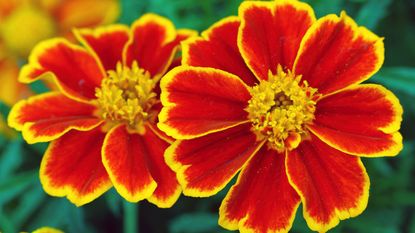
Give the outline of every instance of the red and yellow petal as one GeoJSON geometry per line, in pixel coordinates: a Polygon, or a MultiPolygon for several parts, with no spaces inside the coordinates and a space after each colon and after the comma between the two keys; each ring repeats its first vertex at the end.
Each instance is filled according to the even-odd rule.
{"type": "Polygon", "coordinates": [[[71,131],[55,141],[51,142],[42,160],[40,168],[40,180],[45,191],[50,195],[61,197],[65,196],[75,205],[80,206],[90,202],[97,198],[105,192],[112,186],[110,180],[101,160],[101,150],[105,134],[98,128],[87,132],[71,131]]]}
{"type": "Polygon", "coordinates": [[[182,66],[174,69],[164,76],[161,82],[161,101],[164,106],[159,115],[159,120],[158,127],[167,134],[177,139],[188,139],[197,137],[229,128],[247,121],[247,113],[244,109],[246,108],[248,101],[251,97],[247,86],[237,77],[227,72],[211,68],[182,66]]]}
{"type": "Polygon", "coordinates": [[[131,202],[136,202],[147,198],[151,202],[159,206],[164,208],[172,206],[178,198],[181,192],[180,188],[173,172],[165,163],[163,155],[165,150],[170,144],[161,139],[151,130],[147,128],[144,135],[128,132],[127,128],[123,125],[119,125],[111,130],[106,137],[103,148],[103,162],[117,191],[127,200],[131,202]]]}
{"type": "Polygon", "coordinates": [[[9,114],[8,119],[9,126],[22,131],[23,136],[28,143],[45,142],[53,140],[60,137],[64,134],[72,129],[75,129],[81,131],[88,131],[96,127],[103,122],[92,114],[96,111],[96,107],[92,105],[75,101],[70,99],[58,92],[52,92],[31,97],[26,100],[22,100],[14,105],[9,114]]]}
{"type": "Polygon", "coordinates": [[[182,190],[173,171],[166,163],[164,155],[165,151],[170,144],[165,141],[165,139],[159,137],[152,129],[156,128],[155,126],[151,126],[146,129],[146,133],[142,137],[145,147],[149,157],[148,164],[151,174],[153,178],[157,183],[157,187],[153,194],[147,200],[161,208],[169,208],[176,202],[180,195],[182,190]]]}
{"type": "Polygon", "coordinates": [[[326,94],[331,93],[347,87],[351,85],[360,83],[369,78],[380,68],[384,60],[384,48],[383,39],[377,36],[364,27],[358,27],[354,21],[342,11],[340,17],[333,15],[328,15],[320,19],[309,29],[302,42],[295,62],[294,69],[295,74],[300,75],[313,87],[318,88],[319,93],[326,94]]]}
{"type": "Polygon", "coordinates": [[[267,2],[251,1],[247,1],[242,3],[239,8],[239,15],[241,18],[241,24],[238,35],[238,46],[245,61],[255,75],[260,79],[267,80],[270,71],[275,75],[279,64],[285,69],[292,69],[302,38],[311,25],[315,22],[315,16],[313,10],[308,4],[293,0],[285,0],[283,1],[271,1],[267,2]]]}
{"type": "Polygon", "coordinates": [[[148,128],[153,131],[154,135],[155,134],[161,139],[170,144],[174,142],[175,140],[175,139],[169,136],[164,132],[160,130],[157,126],[157,123],[153,123],[148,125],[148,128]]]}
{"type": "Polygon", "coordinates": [[[231,189],[225,198],[220,208],[219,224],[225,228],[231,230],[235,230],[239,229],[240,232],[255,232],[259,233],[280,232],[288,232],[291,228],[300,199],[296,192],[290,185],[288,181],[284,162],[285,158],[284,154],[278,154],[275,150],[270,150],[264,145],[261,150],[249,161],[247,165],[240,174],[237,182],[231,189]]]}
{"type": "Polygon", "coordinates": [[[127,65],[131,65],[135,61],[137,62],[139,67],[148,71],[153,77],[156,76],[158,77],[165,73],[173,59],[179,42],[175,42],[177,34],[175,27],[171,21],[163,17],[153,14],[145,14],[133,23],[130,38],[124,50],[125,62],[127,65]]]}
{"type": "MultiPolygon", "coordinates": [[[[173,45],[178,45],[192,37],[196,37],[198,34],[198,32],[193,30],[187,29],[178,29],[176,39],[172,42],[169,43],[173,45]]],[[[179,48],[180,52],[176,53],[173,60],[172,61],[167,70],[168,71],[182,64],[182,53],[180,53],[182,49],[182,46],[179,46],[179,48]]]]}
{"type": "Polygon", "coordinates": [[[158,185],[151,175],[147,162],[148,156],[144,145],[141,136],[137,134],[130,134],[124,125],[120,125],[110,130],[105,139],[102,151],[103,156],[102,160],[105,167],[109,174],[115,188],[120,195],[128,201],[133,202],[137,202],[151,196],[158,185]]]}
{"type": "Polygon", "coordinates": [[[129,30],[127,26],[123,25],[110,25],[110,26],[95,28],[97,29],[75,29],[74,33],[78,40],[82,42],[89,50],[93,54],[95,54],[98,61],[103,66],[104,70],[115,70],[117,62],[122,62],[122,55],[123,49],[129,38],[129,30]]]}
{"type": "Polygon", "coordinates": [[[202,37],[195,37],[183,42],[183,55],[182,64],[191,66],[210,67],[226,71],[240,77],[244,82],[250,86],[253,86],[257,81],[257,80],[245,63],[241,55],[237,46],[237,39],[238,29],[240,25],[240,22],[239,18],[235,16],[231,16],[223,19],[213,25],[207,30],[202,33],[202,37]]]}
{"type": "Polygon", "coordinates": [[[390,91],[379,85],[368,84],[364,85],[359,85],[325,97],[317,103],[315,115],[315,119],[309,129],[324,142],[337,149],[346,153],[355,155],[372,157],[379,156],[393,156],[398,154],[402,149],[402,137],[398,131],[402,120],[402,115],[403,111],[398,99],[390,91]]]}
{"type": "Polygon", "coordinates": [[[194,30],[188,29],[178,29],[176,32],[176,37],[173,43],[175,43],[177,45],[181,43],[181,42],[186,40],[192,37],[196,37],[198,34],[198,32],[194,30]]]}
{"type": "Polygon", "coordinates": [[[256,137],[250,130],[250,125],[246,124],[219,132],[214,133],[198,138],[189,140],[177,141],[170,146],[166,151],[165,155],[167,164],[176,172],[178,180],[183,189],[183,193],[188,196],[199,197],[207,197],[215,194],[225,187],[226,185],[252,156],[257,152],[264,142],[257,142],[256,137]]]}
{"type": "Polygon", "coordinates": [[[302,142],[299,147],[288,153],[286,163],[289,180],[291,184],[300,196],[303,206],[303,213],[308,225],[312,230],[320,232],[325,232],[336,226],[341,220],[356,216],[363,212],[367,205],[369,193],[369,178],[359,157],[349,155],[332,148],[313,135],[311,140],[302,142]]]}
{"type": "Polygon", "coordinates": [[[120,4],[118,0],[72,0],[70,1],[60,1],[60,4],[56,4],[54,8],[52,13],[56,18],[60,32],[63,34],[69,33],[74,28],[91,27],[89,28],[95,27],[99,25],[107,24],[113,22],[117,19],[120,14],[120,4]]]}
{"type": "Polygon", "coordinates": [[[22,68],[19,78],[22,83],[30,83],[41,78],[53,78],[61,91],[70,98],[85,102],[95,98],[95,89],[100,86],[102,78],[106,75],[94,57],[83,48],[77,45],[71,43],[64,39],[59,38],[56,38],[40,42],[33,50],[29,59],[29,63],[22,68]]]}

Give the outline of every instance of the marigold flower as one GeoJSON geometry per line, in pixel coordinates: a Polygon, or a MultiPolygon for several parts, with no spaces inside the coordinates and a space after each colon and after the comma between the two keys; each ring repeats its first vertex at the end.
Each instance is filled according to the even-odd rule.
{"type": "Polygon", "coordinates": [[[173,172],[164,162],[163,153],[172,140],[156,128],[157,115],[161,107],[159,99],[159,80],[169,67],[175,57],[180,42],[195,32],[187,30],[177,30],[169,20],[153,14],[146,14],[136,21],[131,28],[121,25],[112,25],[95,29],[82,29],[73,31],[83,47],[61,38],[52,39],[39,43],[34,49],[29,59],[29,63],[22,68],[19,78],[23,83],[29,83],[41,78],[54,80],[59,90],[31,97],[14,105],[8,117],[9,126],[21,131],[24,138],[28,143],[52,141],[49,146],[42,161],[40,169],[40,180],[46,192],[54,196],[66,196],[70,201],[79,206],[92,201],[114,185],[116,190],[128,201],[135,202],[146,199],[160,207],[169,207],[176,201],[181,191],[173,172]]]}
{"type": "Polygon", "coordinates": [[[228,17],[216,23],[199,37],[190,39],[183,43],[183,65],[172,70],[161,81],[161,99],[163,106],[159,116],[159,128],[178,140],[167,149],[165,155],[167,163],[176,173],[185,195],[197,197],[204,197],[216,194],[240,171],[237,181],[230,190],[221,205],[219,222],[224,228],[246,232],[286,232],[290,230],[298,205],[302,203],[304,217],[312,230],[324,232],[336,226],[340,220],[359,215],[366,207],[368,199],[369,178],[359,157],[392,156],[398,154],[402,147],[402,138],[399,130],[403,111],[398,99],[389,91],[380,85],[360,83],[372,76],[382,65],[384,58],[383,40],[365,28],[357,26],[355,22],[343,12],[340,16],[328,15],[317,20],[311,7],[307,4],[291,0],[278,0],[270,2],[246,1],[240,5],[238,17],[228,17]]]}
{"type": "Polygon", "coordinates": [[[0,1],[0,74],[0,80],[2,84],[0,88],[0,100],[9,105],[16,103],[20,99],[27,97],[32,94],[27,86],[22,84],[17,81],[18,73],[18,59],[25,59],[35,45],[42,40],[58,35],[73,39],[71,32],[73,27],[92,27],[113,22],[119,16],[119,5],[118,0],[74,0],[68,1],[46,0],[9,0],[5,1],[0,1]]]}

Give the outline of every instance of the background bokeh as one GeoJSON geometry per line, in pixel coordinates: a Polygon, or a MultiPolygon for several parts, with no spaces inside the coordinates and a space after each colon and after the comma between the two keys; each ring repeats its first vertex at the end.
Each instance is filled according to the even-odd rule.
{"type": "MultiPolygon", "coordinates": [[[[159,209],[146,201],[135,204],[126,204],[115,191],[111,190],[95,201],[80,208],[76,207],[66,199],[50,197],[43,192],[38,177],[38,169],[46,144],[27,145],[19,135],[12,139],[0,134],[0,232],[32,231],[40,226],[52,226],[68,232],[127,232],[132,229],[129,221],[137,222],[140,233],[199,233],[228,232],[217,225],[219,205],[229,187],[214,197],[201,199],[193,199],[182,196],[172,209],[159,209]],[[137,212],[137,219],[128,219],[125,214],[129,211],[137,212]]],[[[365,233],[415,233],[415,158],[414,154],[415,136],[415,0],[307,0],[314,8],[318,17],[331,13],[339,14],[343,9],[359,23],[385,38],[386,56],[384,67],[369,82],[381,83],[391,90],[399,97],[405,112],[401,131],[404,137],[404,149],[399,156],[392,158],[363,159],[371,180],[370,200],[366,211],[359,217],[343,221],[330,232],[365,233]]],[[[237,10],[240,0],[121,0],[122,10],[119,22],[129,24],[145,12],[153,12],[166,16],[172,20],[178,28],[189,28],[202,31],[224,16],[237,14],[237,10]]],[[[300,208],[297,214],[292,232],[311,232],[306,225],[300,208]]],[[[9,109],[6,104],[0,104],[0,111],[5,117],[9,109]]],[[[36,84],[31,87],[38,93],[45,88],[40,84],[36,84]]]]}

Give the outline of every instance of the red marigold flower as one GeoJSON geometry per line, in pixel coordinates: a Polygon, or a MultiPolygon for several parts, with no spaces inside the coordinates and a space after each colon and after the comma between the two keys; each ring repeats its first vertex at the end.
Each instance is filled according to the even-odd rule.
{"type": "Polygon", "coordinates": [[[172,69],[161,81],[161,101],[164,106],[159,116],[159,128],[177,140],[165,153],[167,163],[176,173],[185,195],[199,197],[215,195],[240,171],[236,184],[232,187],[221,205],[219,223],[227,229],[245,232],[286,232],[290,230],[298,205],[302,203],[304,216],[311,230],[324,232],[336,226],[340,220],[358,215],[365,209],[368,200],[369,178],[359,157],[394,156],[402,149],[402,138],[399,131],[403,111],[397,98],[382,86],[371,84],[360,84],[380,68],[384,59],[383,40],[363,27],[358,27],[354,21],[343,12],[341,16],[329,15],[316,20],[312,8],[307,4],[291,0],[279,0],[271,2],[247,1],[241,4],[238,17],[228,17],[216,23],[199,37],[183,42],[183,66],[172,69]]]}
{"type": "Polygon", "coordinates": [[[10,126],[21,131],[26,141],[31,143],[52,141],[49,146],[42,161],[40,169],[40,180],[46,192],[54,196],[66,196],[70,201],[79,206],[92,201],[113,186],[128,201],[135,202],[146,199],[160,207],[169,207],[177,200],[181,191],[173,172],[164,162],[163,155],[172,140],[156,128],[157,115],[161,107],[159,99],[159,80],[169,67],[175,57],[180,42],[195,33],[188,30],[177,30],[169,20],[153,14],[146,14],[133,23],[131,30],[124,25],[113,25],[92,30],[88,29],[74,30],[76,37],[85,47],[74,44],[60,38],[45,41],[36,46],[29,58],[29,63],[22,68],[19,78],[23,83],[29,83],[41,78],[54,80],[60,91],[38,95],[19,102],[12,108],[8,120],[10,126]]]}

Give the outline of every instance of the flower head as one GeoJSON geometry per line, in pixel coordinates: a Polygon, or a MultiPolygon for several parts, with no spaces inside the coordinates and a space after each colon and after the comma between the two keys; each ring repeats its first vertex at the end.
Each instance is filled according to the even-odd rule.
{"type": "Polygon", "coordinates": [[[402,148],[402,137],[398,131],[402,118],[402,109],[397,98],[382,86],[362,83],[380,69],[384,59],[383,40],[362,26],[358,27],[354,21],[343,12],[340,16],[328,15],[317,20],[311,7],[307,4],[292,0],[276,0],[267,2],[247,1],[240,4],[238,16],[226,18],[216,23],[199,37],[190,39],[183,43],[183,65],[172,70],[161,81],[161,101],[164,106],[159,115],[159,128],[178,140],[166,150],[166,162],[176,173],[185,195],[203,197],[216,194],[239,172],[238,178],[223,201],[220,210],[219,224],[228,229],[244,232],[289,232],[298,206],[302,203],[304,217],[312,230],[324,232],[336,226],[341,220],[359,215],[366,208],[369,189],[369,178],[359,157],[395,156],[402,148]]]}
{"type": "Polygon", "coordinates": [[[98,197],[112,186],[128,201],[135,202],[145,199],[161,207],[169,207],[176,201],[181,191],[173,172],[164,162],[163,153],[172,140],[156,128],[157,115],[161,107],[159,99],[159,79],[169,68],[178,50],[180,42],[195,33],[188,30],[177,30],[169,20],[153,14],[146,14],[136,21],[131,28],[121,25],[112,25],[95,29],[82,29],[73,31],[83,47],[61,38],[52,39],[39,43],[34,49],[29,59],[29,63],[23,67],[19,77],[20,81],[27,83],[40,79],[49,79],[54,81],[59,90],[27,98],[17,103],[11,110],[8,120],[10,126],[21,131],[25,140],[30,143],[51,141],[42,161],[40,171],[40,180],[46,192],[55,196],[64,196],[77,205],[82,205],[91,201],[98,197]]]}

